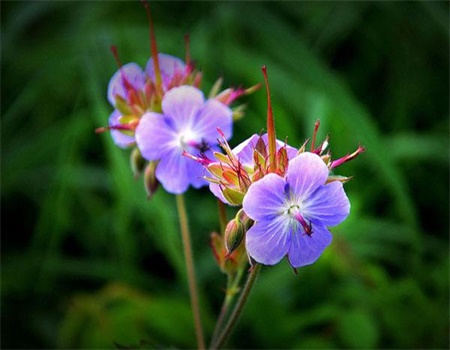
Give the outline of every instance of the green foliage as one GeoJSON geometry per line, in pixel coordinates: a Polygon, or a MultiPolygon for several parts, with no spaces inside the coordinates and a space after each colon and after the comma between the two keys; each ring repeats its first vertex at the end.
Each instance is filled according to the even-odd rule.
{"type": "MultiPolygon", "coordinates": [[[[262,81],[261,64],[268,67],[278,137],[298,146],[311,135],[316,118],[321,120],[320,138],[330,132],[330,143],[336,158],[356,149],[359,141],[368,151],[352,163],[339,168],[340,174],[355,177],[345,186],[353,207],[349,220],[333,230],[334,241],[317,263],[293,273],[286,262],[262,271],[228,346],[238,348],[448,348],[449,312],[448,201],[449,7],[447,2],[154,2],[152,6],[159,51],[184,57],[183,34],[190,32],[192,56],[203,72],[205,92],[222,75],[226,85],[248,87],[262,81]]],[[[122,61],[144,65],[149,57],[148,24],[140,2],[1,2],[2,172],[2,344],[4,348],[189,348],[195,345],[174,197],[159,190],[148,202],[141,178],[134,181],[129,163],[129,152],[116,147],[108,134],[95,135],[94,128],[105,125],[112,110],[106,99],[107,83],[117,68],[108,46],[116,44],[122,61]]],[[[209,233],[219,229],[215,199],[205,190],[188,192],[187,199],[206,332],[210,335],[222,300],[225,279],[218,270],[209,248],[209,233]]],[[[232,146],[265,128],[266,98],[263,89],[246,98],[246,117],[236,123],[232,146]]]]}

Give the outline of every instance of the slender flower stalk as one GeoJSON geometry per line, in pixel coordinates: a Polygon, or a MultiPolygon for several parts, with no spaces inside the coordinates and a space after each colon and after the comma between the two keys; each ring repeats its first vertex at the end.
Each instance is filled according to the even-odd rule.
{"type": "Polygon", "coordinates": [[[188,220],[184,198],[182,194],[176,195],[177,210],[179,214],[179,220],[183,244],[187,275],[190,294],[191,304],[194,320],[198,349],[204,349],[205,347],[202,324],[201,321],[197,287],[196,282],[195,269],[194,267],[192,250],[190,236],[188,220]]]}
{"type": "Polygon", "coordinates": [[[251,271],[248,276],[246,283],[236,304],[230,317],[225,327],[217,339],[210,348],[213,349],[218,349],[222,347],[225,343],[231,334],[231,332],[239,317],[242,312],[250,292],[253,286],[257,276],[262,266],[258,263],[253,266],[251,271]]]}
{"type": "Polygon", "coordinates": [[[213,344],[217,341],[219,334],[223,327],[224,322],[226,321],[226,317],[229,313],[229,309],[238,293],[239,285],[245,269],[241,268],[233,278],[229,275],[228,276],[227,286],[227,290],[221,310],[217,320],[213,335],[211,339],[210,348],[211,348],[213,344]]]}

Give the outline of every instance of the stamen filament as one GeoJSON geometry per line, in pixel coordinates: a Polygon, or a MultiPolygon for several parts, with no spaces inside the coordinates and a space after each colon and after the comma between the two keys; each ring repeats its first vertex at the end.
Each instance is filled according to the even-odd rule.
{"type": "Polygon", "coordinates": [[[307,235],[311,235],[312,233],[312,225],[310,221],[309,225],[298,210],[293,216],[302,226],[305,231],[305,232],[307,235]]]}

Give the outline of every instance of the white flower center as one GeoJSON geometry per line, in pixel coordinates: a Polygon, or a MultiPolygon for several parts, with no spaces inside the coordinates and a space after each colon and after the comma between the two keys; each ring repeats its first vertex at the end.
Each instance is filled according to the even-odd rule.
{"type": "Polygon", "coordinates": [[[302,208],[302,203],[289,203],[287,209],[284,213],[284,214],[289,216],[291,220],[296,220],[292,223],[299,223],[302,227],[306,234],[310,236],[313,233],[312,229],[312,225],[311,221],[307,221],[302,213],[301,206],[302,208]]]}
{"type": "Polygon", "coordinates": [[[179,146],[182,150],[186,151],[189,149],[187,148],[197,147],[199,144],[199,142],[195,140],[197,139],[196,134],[191,131],[191,130],[188,129],[179,134],[178,138],[178,142],[179,146]]]}

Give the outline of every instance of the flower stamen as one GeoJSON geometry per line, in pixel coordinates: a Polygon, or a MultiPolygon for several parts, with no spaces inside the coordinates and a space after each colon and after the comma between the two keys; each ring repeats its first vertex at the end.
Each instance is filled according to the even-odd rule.
{"type": "Polygon", "coordinates": [[[289,214],[299,222],[308,236],[311,236],[313,232],[312,228],[312,224],[310,220],[309,224],[308,224],[301,214],[298,205],[292,205],[288,210],[289,214]]]}

